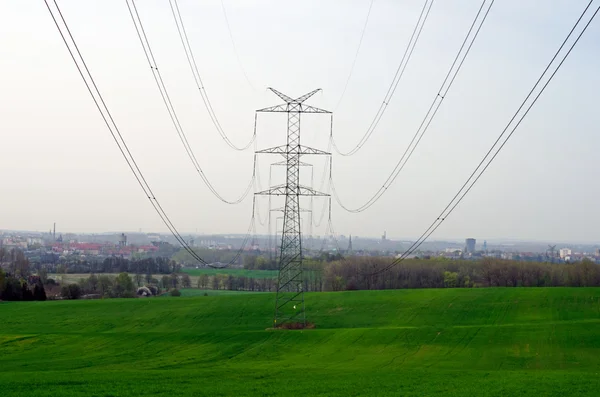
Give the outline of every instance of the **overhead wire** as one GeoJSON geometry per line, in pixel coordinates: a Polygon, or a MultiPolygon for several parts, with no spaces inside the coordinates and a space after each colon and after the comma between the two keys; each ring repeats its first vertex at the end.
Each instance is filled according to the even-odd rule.
{"type": "Polygon", "coordinates": [[[401,256],[385,267],[367,275],[370,276],[377,275],[390,269],[406,259],[410,255],[421,246],[423,242],[437,230],[440,226],[456,208],[485,172],[510,139],[561,67],[583,35],[600,10],[600,6],[598,6],[560,61],[555,67],[549,77],[546,77],[547,73],[552,67],[561,52],[586,14],[594,0],[590,0],[588,4],[538,79],[498,137],[478,165],[458,191],[442,211],[430,225],[421,235],[401,256]],[[533,96],[545,76],[546,80],[533,99],[527,104],[528,100],[533,96]],[[513,123],[518,117],[518,120],[504,139],[504,137],[513,123]],[[519,116],[520,111],[526,107],[526,110],[519,116]]]}
{"type": "MultiPolygon", "coordinates": [[[[252,231],[256,232],[255,223],[255,219],[254,208],[250,222],[250,223],[245,236],[240,247],[236,252],[233,258],[228,262],[222,266],[217,267],[220,268],[225,268],[231,265],[236,263],[242,254],[246,247],[248,242],[250,239],[252,231]]],[[[213,267],[209,263],[208,266],[213,267]]]]}
{"type": "Polygon", "coordinates": [[[339,241],[336,233],[331,219],[329,219],[329,227],[331,234],[332,237],[334,241],[335,246],[337,250],[337,253],[341,255],[342,254],[342,250],[339,244],[339,241]]]}
{"type": "Polygon", "coordinates": [[[260,178],[260,168],[258,164],[258,156],[255,152],[254,158],[254,162],[255,160],[254,166],[256,170],[255,185],[254,184],[255,189],[256,211],[259,224],[264,227],[270,215],[267,213],[264,222],[260,213],[260,208],[259,201],[261,200],[256,200],[256,193],[262,190],[262,184],[260,178]]]}
{"type": "MultiPolygon", "coordinates": [[[[331,179],[327,177],[329,169],[329,175],[331,174],[332,164],[332,158],[331,154],[327,156],[325,160],[318,191],[323,192],[325,181],[331,179]]],[[[327,201],[326,197],[323,201],[323,205],[320,217],[317,223],[314,216],[314,212],[312,212],[311,217],[312,224],[316,227],[320,227],[324,218],[326,211],[328,199],[327,201]]],[[[333,113],[331,113],[330,118],[330,137],[333,132],[333,113]]],[[[328,146],[325,152],[330,152],[332,145],[331,140],[328,140],[328,146]]],[[[330,183],[328,186],[326,192],[329,195],[331,191],[330,183]]]]}
{"type": "MultiPolygon", "coordinates": [[[[321,210],[321,214],[318,223],[314,217],[314,211],[311,215],[314,226],[318,228],[322,224],[327,207],[327,203],[331,204],[331,196],[327,197],[322,197],[324,198],[323,202],[323,206],[321,210]]],[[[319,189],[322,193],[327,168],[325,168],[322,177],[321,184],[319,189]]],[[[332,159],[329,155],[325,163],[325,166],[329,165],[329,169],[331,174],[331,169],[332,159]]],[[[330,196],[331,190],[331,185],[329,182],[327,189],[324,193],[330,196]]]]}
{"type": "Polygon", "coordinates": [[[187,61],[204,105],[215,128],[227,145],[233,149],[239,151],[243,151],[249,148],[256,139],[256,121],[257,113],[255,113],[255,121],[253,134],[249,142],[242,146],[235,145],[230,139],[222,127],[213,107],[200,74],[198,66],[186,30],[177,0],[169,0],[171,11],[176,25],[180,40],[185,52],[187,61]]]}
{"type": "Polygon", "coordinates": [[[410,60],[423,29],[430,13],[434,0],[425,0],[423,7],[401,60],[393,79],[385,95],[383,100],[366,132],[352,149],[346,152],[341,151],[335,141],[334,136],[330,136],[334,150],[341,156],[351,156],[358,152],[372,135],[382,118],[394,94],[410,60]]]}
{"type": "Polygon", "coordinates": [[[56,0],[53,1],[61,21],[67,33],[66,35],[60,25],[58,20],[48,1],[44,0],[50,14],[65,45],[80,75],[102,118],[118,148],[139,185],[155,210],[167,228],[184,249],[195,259],[200,263],[206,264],[206,261],[199,256],[188,244],[178,231],[160,204],[154,193],[145,178],[123,137],[110,112],[82,55],[58,4],[56,0]],[[67,34],[71,42],[71,45],[67,39],[67,34]]]}
{"type": "Polygon", "coordinates": [[[331,197],[329,197],[327,201],[325,202],[329,204],[327,214],[328,212],[328,219],[321,247],[322,248],[318,251],[321,253],[325,250],[325,246],[327,243],[327,239],[334,239],[339,253],[339,244],[337,243],[337,239],[334,237],[335,233],[332,222],[332,216],[331,197]]]}
{"type": "Polygon", "coordinates": [[[189,142],[182,126],[176,112],[161,74],[144,28],[134,0],[125,0],[135,29],[144,53],[149,65],[156,84],[164,104],[167,110],[172,123],[185,150],[196,171],[210,191],[220,200],[225,203],[233,205],[238,204],[246,198],[252,188],[255,176],[255,169],[254,169],[250,180],[242,194],[239,198],[232,200],[228,200],[221,195],[214,187],[205,174],[189,142]]]}
{"type": "Polygon", "coordinates": [[[389,175],[382,185],[365,203],[358,207],[354,208],[350,208],[342,202],[334,184],[332,176],[330,182],[332,192],[336,201],[346,212],[357,213],[364,211],[369,208],[382,197],[401,172],[417,147],[436,115],[439,108],[446,97],[483,26],[494,3],[494,0],[483,0],[481,5],[442,83],[429,108],[412,138],[409,144],[389,175]],[[486,4],[489,4],[482,18],[481,16],[486,4]]]}
{"type": "Polygon", "coordinates": [[[223,0],[221,0],[221,6],[223,14],[226,24],[230,39],[237,61],[246,81],[253,91],[255,91],[255,87],[251,82],[241,61],[234,38],[231,28],[225,5],[223,0]]]}
{"type": "Polygon", "coordinates": [[[345,95],[355,67],[360,51],[365,34],[366,30],[369,20],[371,12],[373,6],[374,0],[370,0],[369,6],[365,20],[360,37],[358,44],[351,67],[343,88],[342,93],[335,106],[334,111],[339,107],[345,95]]]}

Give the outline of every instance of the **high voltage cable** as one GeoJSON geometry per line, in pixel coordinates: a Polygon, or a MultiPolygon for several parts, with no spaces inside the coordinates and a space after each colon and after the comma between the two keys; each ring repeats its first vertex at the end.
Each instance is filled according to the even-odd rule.
{"type": "Polygon", "coordinates": [[[396,164],[394,168],[383,184],[366,203],[356,208],[350,208],[343,204],[337,192],[332,178],[330,183],[333,194],[338,204],[345,210],[352,213],[359,213],[369,208],[383,196],[387,190],[396,179],[412,155],[436,115],[438,110],[448,93],[455,80],[479,33],[495,1],[482,0],[483,1],[463,41],[461,46],[448,71],[445,78],[440,87],[422,121],[409,144],[400,159],[396,164]],[[480,20],[480,17],[487,2],[488,6],[480,20]],[[473,31],[479,20],[477,30],[473,31]]]}
{"type": "MultiPolygon", "coordinates": [[[[314,217],[314,211],[313,214],[311,216],[313,217],[312,220],[315,227],[320,227],[324,218],[325,212],[326,214],[327,204],[329,200],[330,202],[330,198],[328,201],[326,197],[324,197],[323,203],[321,211],[321,215],[319,217],[319,221],[317,222],[314,217]]],[[[325,192],[328,193],[330,192],[330,189],[329,189],[325,192]]]]}
{"type": "Polygon", "coordinates": [[[329,226],[332,238],[333,238],[335,245],[337,249],[338,254],[341,255],[342,250],[339,244],[339,242],[331,219],[329,219],[329,226]]]}
{"type": "Polygon", "coordinates": [[[355,65],[359,55],[363,40],[369,20],[374,0],[371,0],[369,6],[363,27],[358,44],[358,46],[351,66],[350,71],[347,78],[341,95],[337,103],[334,108],[334,112],[338,108],[342,101],[345,95],[351,78],[355,67],[355,65]]]}
{"type": "MultiPolygon", "coordinates": [[[[269,208],[266,216],[264,221],[262,221],[262,218],[260,212],[260,206],[258,201],[260,201],[261,200],[256,200],[256,194],[254,197],[254,205],[256,209],[256,216],[258,217],[259,223],[262,227],[263,226],[265,225],[269,217],[270,208],[269,208]]],[[[256,182],[254,186],[255,186],[255,192],[262,190],[261,186],[260,185],[260,180],[259,176],[261,172],[257,171],[255,180],[256,182]]],[[[256,169],[260,169],[258,167],[258,157],[255,153],[255,165],[256,169]]]]}
{"type": "MultiPolygon", "coordinates": [[[[319,219],[317,223],[314,217],[314,213],[310,215],[312,216],[312,221],[316,227],[320,227],[324,218],[325,212],[326,214],[327,203],[331,204],[331,197],[327,200],[323,200],[323,205],[319,219]]],[[[321,184],[318,191],[323,191],[323,187],[325,179],[326,172],[326,168],[325,168],[322,179],[321,184]]],[[[331,156],[329,156],[327,161],[326,161],[325,165],[329,164],[329,169],[331,173],[331,156]]],[[[328,195],[331,191],[331,185],[329,182],[326,192],[328,195]]],[[[331,212],[331,207],[328,211],[331,212]]]]}
{"type": "Polygon", "coordinates": [[[263,222],[260,212],[259,203],[257,203],[256,208],[256,217],[258,218],[260,226],[265,226],[267,222],[268,218],[268,211],[265,217],[265,219],[263,222]]]}
{"type": "MultiPolygon", "coordinates": [[[[332,161],[332,156],[330,155],[326,157],[324,165],[318,190],[319,191],[323,192],[323,188],[326,180],[330,181],[330,178],[326,178],[329,169],[329,175],[331,175],[332,161]]],[[[318,222],[316,222],[314,212],[311,215],[311,220],[315,227],[320,227],[324,218],[324,214],[326,213],[326,207],[328,200],[325,200],[324,199],[320,217],[318,222]]],[[[333,130],[333,112],[330,119],[330,137],[333,130]]],[[[331,139],[329,140],[327,149],[324,151],[330,152],[332,145],[331,139]]],[[[329,183],[326,193],[329,194],[331,190],[331,186],[329,183]]]]}
{"type": "Polygon", "coordinates": [[[71,46],[56,17],[55,14],[47,0],[44,0],[49,12],[74,63],[103,120],[126,162],[144,193],[163,222],[175,238],[192,257],[202,264],[206,264],[206,261],[193,251],[177,230],[160,204],[142,173],[122,136],[120,131],[113,118],[92,76],[72,34],[56,0],[53,1],[56,8],[72,44],[71,46]]]}
{"type": "Polygon", "coordinates": [[[587,12],[594,0],[590,0],[588,4],[532,88],[506,126],[478,165],[445,208],[418,239],[397,259],[384,268],[370,274],[372,276],[388,270],[404,260],[417,249],[421,246],[424,241],[441,225],[470,191],[512,136],[563,64],[598,13],[600,5],[592,15],[553,71],[516,123],[503,141],[502,140],[505,135],[511,126],[534,93],[552,66],[566,44],[587,12]]]}
{"type": "Polygon", "coordinates": [[[338,250],[338,253],[341,252],[337,239],[335,236],[335,231],[333,227],[331,212],[331,197],[330,197],[325,201],[329,203],[328,212],[328,220],[320,251],[318,251],[322,253],[324,251],[326,242],[328,236],[332,237],[338,250]]]}
{"type": "Polygon", "coordinates": [[[237,252],[233,259],[228,262],[225,267],[235,263],[238,260],[246,246],[249,240],[251,233],[252,230],[255,230],[255,213],[254,211],[255,205],[254,201],[253,204],[253,210],[251,220],[245,237],[242,243],[240,248],[237,252]]]}
{"type": "Polygon", "coordinates": [[[240,197],[234,200],[227,200],[214,188],[204,173],[197,159],[189,142],[177,115],[162,77],[145,31],[134,0],[125,0],[134,26],[145,55],[164,104],[168,112],[173,125],[196,171],[211,192],[221,201],[228,204],[238,204],[246,198],[252,188],[255,175],[255,170],[254,168],[250,181],[240,197]]]}
{"type": "Polygon", "coordinates": [[[223,0],[221,0],[221,4],[222,10],[226,24],[229,35],[234,52],[239,66],[244,76],[246,81],[253,91],[255,91],[255,88],[248,77],[248,76],[239,56],[231,28],[227,14],[226,8],[223,0]]]}
{"type": "Polygon", "coordinates": [[[255,116],[255,128],[251,139],[245,146],[236,146],[228,137],[222,127],[215,113],[207,93],[198,68],[194,54],[192,50],[178,4],[177,0],[169,0],[169,4],[174,18],[179,36],[186,55],[186,58],[200,94],[203,101],[204,105],[215,128],[221,137],[226,143],[230,147],[235,150],[242,151],[248,149],[252,143],[256,140],[256,113],[255,116]]]}
{"type": "Polygon", "coordinates": [[[332,135],[330,138],[332,141],[333,147],[337,153],[343,156],[351,156],[360,150],[373,133],[378,125],[386,110],[388,105],[392,98],[411,58],[424,26],[428,18],[434,0],[425,0],[425,2],[404,53],[393,79],[388,89],[380,106],[366,132],[356,145],[349,152],[342,152],[338,147],[332,135]]]}

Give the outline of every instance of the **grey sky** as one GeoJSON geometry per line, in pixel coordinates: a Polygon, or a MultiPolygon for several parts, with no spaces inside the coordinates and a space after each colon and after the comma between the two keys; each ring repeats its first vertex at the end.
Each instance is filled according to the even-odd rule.
{"type": "MultiPolygon", "coordinates": [[[[2,191],[0,195],[0,228],[48,230],[55,220],[63,231],[167,231],[131,175],[87,92],[42,1],[1,0],[0,5],[0,112],[2,191]]],[[[581,13],[588,1],[514,1],[497,1],[455,83],[423,141],[396,182],[374,206],[360,214],[349,214],[333,204],[333,220],[337,233],[372,237],[387,230],[389,237],[417,237],[447,203],[496,138],[581,13]]],[[[600,144],[597,98],[600,87],[600,21],[595,21],[523,124],[483,178],[433,238],[461,237],[600,241],[600,218],[597,156],[600,144]]],[[[215,111],[231,140],[239,146],[251,138],[255,109],[280,103],[279,99],[265,90],[269,85],[293,97],[323,87],[310,103],[330,110],[337,103],[351,65],[370,1],[225,1],[240,58],[255,90],[248,85],[240,69],[229,38],[219,1],[179,1],[201,74],[215,111]]],[[[168,118],[139,43],[124,1],[59,1],[64,14],[103,95],[135,157],[167,213],[182,232],[246,232],[251,214],[251,196],[238,206],[224,205],[209,192],[194,170],[168,118]]],[[[415,53],[380,125],[363,149],[352,157],[334,156],[334,178],[341,198],[350,208],[362,205],[385,180],[427,110],[481,2],[476,0],[436,1],[415,53]]],[[[137,5],[160,69],[191,144],[208,178],[227,199],[239,197],[252,173],[253,150],[241,153],[228,149],[211,124],[189,71],[167,0],[138,0],[137,5]]],[[[343,102],[336,112],[334,133],[342,150],[353,148],[367,128],[392,79],[423,2],[376,0],[354,73],[343,102]]],[[[261,114],[258,124],[258,148],[274,146],[285,142],[285,118],[261,114]]],[[[308,145],[327,148],[329,118],[309,115],[303,121],[302,140],[308,145]]],[[[262,186],[268,183],[268,162],[280,158],[263,156],[259,158],[262,186]]],[[[320,180],[324,160],[305,158],[315,164],[315,182],[320,180]]],[[[261,215],[266,214],[266,199],[260,199],[261,215]]],[[[281,184],[282,170],[274,173],[281,184]]]]}

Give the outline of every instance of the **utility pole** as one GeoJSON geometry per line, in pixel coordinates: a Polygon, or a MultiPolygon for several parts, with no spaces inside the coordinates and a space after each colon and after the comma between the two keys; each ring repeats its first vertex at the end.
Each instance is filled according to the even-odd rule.
{"type": "Polygon", "coordinates": [[[258,110],[256,112],[275,113],[288,113],[287,132],[287,144],[257,151],[258,154],[278,154],[284,157],[286,169],[286,184],[270,186],[268,190],[255,193],[259,195],[285,196],[284,219],[280,251],[278,280],[273,323],[275,327],[280,327],[284,324],[294,322],[304,327],[306,323],[304,299],[304,292],[302,242],[300,219],[300,196],[330,196],[328,194],[315,191],[312,187],[302,186],[300,182],[300,168],[303,164],[299,159],[304,155],[331,155],[331,153],[301,145],[300,140],[301,113],[310,113],[331,114],[331,112],[304,104],[305,101],[321,90],[317,89],[295,99],[269,88],[275,94],[285,102],[282,104],[258,110]]]}

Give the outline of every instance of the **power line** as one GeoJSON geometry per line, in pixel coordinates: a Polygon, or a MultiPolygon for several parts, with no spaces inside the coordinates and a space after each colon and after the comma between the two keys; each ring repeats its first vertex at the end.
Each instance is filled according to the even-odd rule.
{"type": "MultiPolygon", "coordinates": [[[[331,217],[331,199],[330,195],[331,191],[331,183],[329,183],[327,189],[325,192],[328,195],[327,200],[323,200],[323,205],[320,216],[318,222],[316,222],[314,216],[314,211],[311,215],[311,219],[315,226],[316,227],[320,227],[324,218],[326,211],[327,207],[327,203],[329,203],[329,214],[331,217]]],[[[332,165],[332,157],[328,156],[326,160],[320,185],[318,190],[323,191],[324,182],[325,180],[325,176],[327,172],[327,167],[329,164],[329,175],[331,175],[332,165]]],[[[327,150],[329,152],[331,145],[330,144],[327,150]]],[[[332,180],[329,177],[329,182],[332,180]]]]}
{"type": "Polygon", "coordinates": [[[104,122],[136,180],[153,207],[163,222],[176,239],[189,254],[195,259],[202,264],[206,264],[206,261],[196,254],[189,246],[177,230],[164,210],[157,199],[142,173],[121,134],[89,70],[56,0],[53,1],[56,8],[72,44],[71,46],[53,11],[48,2],[48,0],[44,0],[49,12],[74,63],[104,122]]]}
{"type": "Polygon", "coordinates": [[[528,106],[527,102],[532,96],[550,69],[577,27],[587,12],[594,0],[590,1],[548,64],[517,110],[478,165],[445,208],[418,239],[397,259],[387,266],[371,274],[374,275],[384,272],[403,261],[413,252],[434,232],[435,232],[460,203],[469,192],[485,172],[503,148],[545,90],[574,48],[600,10],[600,5],[592,15],[553,71],[528,106]],[[513,123],[518,117],[518,120],[503,141],[502,140],[513,123]],[[519,118],[519,112],[527,105],[526,109],[519,118]],[[502,142],[498,147],[501,140],[502,142]]]}
{"type": "Polygon", "coordinates": [[[339,205],[348,212],[357,213],[364,211],[370,207],[379,200],[396,179],[412,155],[436,115],[438,110],[448,93],[453,84],[481,29],[495,1],[483,0],[481,5],[463,41],[461,46],[448,71],[441,85],[430,106],[408,146],[388,177],[381,186],[366,203],[356,208],[350,208],[343,204],[332,180],[331,187],[333,195],[339,205]],[[482,12],[487,2],[488,5],[487,9],[481,18],[482,12]],[[473,31],[478,22],[477,30],[473,31]]]}
{"type": "Polygon", "coordinates": [[[371,0],[369,6],[365,20],[360,37],[355,55],[347,78],[341,95],[337,103],[334,108],[334,112],[338,108],[342,101],[344,97],[355,67],[355,65],[359,55],[363,40],[369,20],[374,0],[371,0]]]}
{"type": "MultiPolygon", "coordinates": [[[[241,146],[237,146],[228,138],[219,121],[213,108],[201,77],[188,37],[178,4],[177,0],[169,0],[169,4],[172,12],[181,42],[185,52],[187,61],[206,109],[216,130],[229,147],[235,150],[242,151],[248,149],[252,143],[256,140],[256,127],[254,130],[251,140],[245,145],[241,146]]],[[[255,120],[255,128],[256,126],[256,118],[255,120]]]]}
{"type": "Polygon", "coordinates": [[[227,14],[226,8],[223,0],[221,0],[222,11],[223,13],[227,28],[232,46],[239,66],[244,76],[246,81],[253,91],[255,91],[255,88],[251,82],[240,59],[232,32],[231,28],[227,14]]]}
{"type": "Polygon", "coordinates": [[[244,250],[249,240],[251,235],[251,231],[254,230],[255,232],[255,214],[254,209],[255,207],[255,203],[253,203],[253,210],[251,219],[250,224],[247,230],[246,236],[242,242],[240,249],[237,252],[233,259],[228,262],[225,266],[226,267],[230,265],[236,263],[239,258],[244,250]]]}
{"type": "Polygon", "coordinates": [[[434,0],[425,0],[424,4],[418,19],[397,70],[380,106],[366,132],[356,145],[349,152],[342,152],[336,144],[333,136],[329,137],[332,141],[333,147],[337,153],[343,156],[351,156],[360,150],[375,130],[384,114],[393,96],[411,58],[424,26],[428,18],[434,0]]]}
{"type": "Polygon", "coordinates": [[[164,104],[168,112],[173,125],[196,171],[211,192],[221,201],[228,204],[238,204],[246,198],[252,187],[255,176],[255,169],[253,169],[252,176],[241,196],[234,200],[227,200],[216,190],[206,176],[199,163],[188,140],[184,130],[180,122],[162,77],[140,17],[134,0],[126,0],[127,5],[133,24],[154,78],[164,104]]]}

